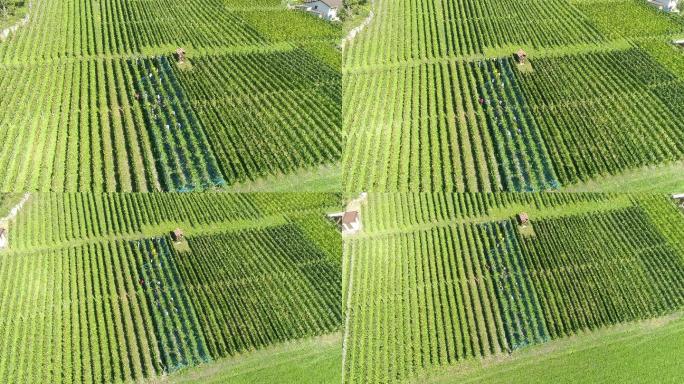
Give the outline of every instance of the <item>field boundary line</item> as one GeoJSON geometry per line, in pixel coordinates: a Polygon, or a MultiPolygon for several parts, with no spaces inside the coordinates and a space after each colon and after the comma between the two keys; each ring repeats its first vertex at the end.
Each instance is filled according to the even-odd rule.
{"type": "Polygon", "coordinates": [[[354,256],[354,252],[351,252],[351,256],[349,264],[349,281],[347,285],[347,295],[345,307],[345,320],[343,340],[342,351],[342,384],[346,383],[345,382],[345,369],[346,363],[347,349],[349,334],[350,315],[351,307],[351,303],[353,283],[353,274],[354,256]]]}
{"type": "Polygon", "coordinates": [[[619,196],[604,202],[579,203],[567,204],[555,207],[544,207],[539,209],[531,205],[526,205],[516,204],[503,208],[493,209],[489,213],[473,217],[464,217],[442,220],[438,220],[412,225],[409,229],[405,229],[396,227],[369,232],[366,232],[350,236],[354,239],[369,239],[378,237],[391,236],[422,231],[426,231],[437,228],[457,227],[466,224],[480,224],[510,219],[520,212],[527,212],[532,217],[536,219],[544,219],[560,217],[569,217],[600,212],[608,212],[631,207],[635,205],[627,196],[619,196]]]}
{"type": "MultiPolygon", "coordinates": [[[[466,55],[449,55],[438,57],[429,57],[406,60],[400,60],[392,62],[380,62],[343,68],[343,74],[359,74],[415,67],[428,64],[472,63],[479,61],[504,58],[511,56],[514,51],[512,47],[506,48],[498,48],[487,50],[482,53],[466,55]]],[[[549,47],[537,49],[529,49],[528,52],[532,58],[548,58],[572,56],[600,52],[609,52],[627,50],[636,47],[633,43],[625,39],[615,39],[600,43],[587,43],[570,46],[554,47],[549,47]]]]}
{"type": "MultiPolygon", "coordinates": [[[[250,230],[257,230],[291,224],[293,218],[318,213],[319,209],[312,209],[288,213],[276,214],[261,217],[257,219],[248,219],[219,221],[206,225],[198,225],[192,226],[188,223],[171,221],[151,226],[143,225],[139,231],[132,231],[126,234],[103,236],[96,236],[65,240],[57,244],[40,244],[19,249],[11,249],[4,254],[22,254],[69,248],[106,242],[141,240],[167,236],[169,231],[176,227],[183,227],[186,237],[209,236],[218,234],[231,233],[250,230]]],[[[330,207],[319,212],[326,212],[330,207]]],[[[326,214],[321,213],[322,218],[326,214]]]]}
{"type": "Polygon", "coordinates": [[[0,223],[3,222],[7,222],[13,220],[18,214],[29,199],[31,195],[31,194],[27,192],[23,196],[21,200],[14,206],[10,209],[8,215],[2,218],[0,218],[0,223]]]}
{"type": "Polygon", "coordinates": [[[371,24],[375,16],[375,10],[374,12],[375,7],[374,0],[370,0],[370,11],[368,16],[364,20],[361,24],[352,29],[342,40],[340,45],[343,50],[348,43],[352,42],[365,28],[371,24]]]}

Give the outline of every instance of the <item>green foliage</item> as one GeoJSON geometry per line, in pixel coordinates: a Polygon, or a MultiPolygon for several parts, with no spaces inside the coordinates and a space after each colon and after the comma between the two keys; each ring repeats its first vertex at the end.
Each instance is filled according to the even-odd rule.
{"type": "Polygon", "coordinates": [[[644,1],[624,0],[569,0],[572,4],[591,20],[593,24],[597,26],[604,36],[611,39],[620,38],[631,38],[662,35],[671,35],[684,32],[684,21],[675,16],[666,16],[664,12],[658,11],[656,7],[644,1]]]}
{"type": "Polygon", "coordinates": [[[121,2],[117,0],[40,2],[28,25],[0,46],[0,82],[6,86],[0,97],[0,191],[180,191],[205,190],[267,176],[276,176],[339,162],[341,155],[341,74],[335,60],[334,42],[339,39],[340,28],[300,13],[285,10],[281,3],[258,5],[218,0],[174,0],[121,2]],[[175,50],[185,48],[188,57],[183,71],[176,63],[175,50]]]}
{"type": "MultiPolygon", "coordinates": [[[[327,247],[339,247],[341,236],[325,219],[325,211],[340,204],[340,195],[298,194],[33,194],[29,200],[15,220],[10,221],[10,250],[0,253],[0,377],[9,382],[134,382],[292,339],[334,332],[341,326],[341,266],[327,251],[327,247]],[[178,226],[184,231],[189,251],[180,253],[175,250],[168,233],[178,226]]],[[[0,195],[2,206],[10,196],[0,195]]]]}
{"type": "Polygon", "coordinates": [[[500,361],[484,360],[474,360],[440,372],[436,372],[411,382],[434,383],[485,383],[501,384],[515,382],[528,382],[543,383],[550,382],[566,384],[582,382],[620,383],[637,381],[643,383],[676,383],[682,374],[678,358],[684,351],[684,321],[680,313],[669,317],[625,324],[590,333],[580,334],[552,345],[542,345],[530,348],[500,361]]]}
{"type": "Polygon", "coordinates": [[[497,0],[493,1],[465,0],[431,0],[416,4],[409,0],[375,0],[375,19],[350,45],[344,58],[346,66],[352,68],[370,65],[457,56],[468,56],[481,53],[487,48],[508,47],[511,54],[521,47],[550,47],[581,43],[598,43],[605,39],[591,22],[565,0],[551,0],[547,1],[525,0],[513,2],[497,0]]]}
{"type": "Polygon", "coordinates": [[[296,225],[287,225],[277,227],[204,237],[192,237],[188,239],[192,253],[180,255],[176,260],[182,280],[199,315],[200,323],[211,355],[215,357],[233,355],[240,352],[292,339],[332,332],[338,329],[341,323],[341,309],[339,303],[341,280],[339,266],[327,260],[326,256],[311,243],[296,225]]]}
{"type": "Polygon", "coordinates": [[[207,134],[222,173],[230,184],[268,175],[293,173],[298,169],[337,162],[341,155],[341,74],[303,50],[296,49],[291,51],[213,56],[193,59],[193,70],[177,73],[207,134]]]}
{"type": "Polygon", "coordinates": [[[590,0],[563,1],[479,1],[469,0],[390,3],[377,0],[374,21],[345,48],[343,125],[347,147],[343,154],[345,186],[348,191],[516,191],[525,192],[549,190],[650,165],[667,164],[684,158],[684,148],[678,138],[683,103],[681,53],[664,43],[684,31],[683,19],[660,12],[643,2],[590,0]],[[528,54],[528,64],[522,71],[512,56],[522,47],[528,54]]]}
{"type": "Polygon", "coordinates": [[[344,372],[347,382],[391,382],[428,373],[437,366],[446,366],[472,358],[509,353],[527,346],[638,319],[649,319],[680,310],[684,304],[684,249],[675,229],[684,225],[684,214],[663,195],[632,195],[622,202],[622,197],[598,194],[548,194],[371,194],[363,211],[364,233],[344,241],[345,263],[350,263],[353,283],[347,293],[351,301],[344,372]],[[525,238],[517,231],[514,213],[528,211],[535,236],[525,238]]]}

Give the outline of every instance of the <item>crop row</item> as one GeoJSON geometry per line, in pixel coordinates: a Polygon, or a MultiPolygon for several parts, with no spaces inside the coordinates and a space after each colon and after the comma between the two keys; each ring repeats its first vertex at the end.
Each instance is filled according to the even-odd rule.
{"type": "Polygon", "coordinates": [[[0,191],[42,190],[64,191],[166,191],[203,189],[269,174],[286,173],[302,167],[337,161],[341,157],[340,76],[331,69],[318,78],[306,74],[281,78],[279,70],[287,62],[292,74],[296,73],[294,65],[311,66],[314,58],[302,51],[241,57],[237,56],[197,60],[194,75],[184,75],[182,85],[166,57],[127,60],[103,60],[13,67],[0,73],[0,82],[7,91],[0,96],[0,143],[0,165],[5,171],[0,177],[0,191]],[[196,103],[194,109],[185,92],[189,88],[196,103]],[[36,87],[39,78],[51,79],[36,87]],[[254,77],[264,79],[262,83],[250,81],[254,77]]]}
{"type": "Polygon", "coordinates": [[[99,60],[13,67],[0,73],[0,82],[7,91],[0,96],[0,123],[2,127],[0,151],[0,163],[5,171],[0,179],[0,191],[34,190],[51,191],[135,191],[174,190],[209,184],[221,184],[221,179],[210,153],[203,152],[208,145],[191,112],[184,109],[179,99],[178,85],[171,89],[173,79],[155,84],[143,82],[141,71],[119,60],[99,60]],[[178,169],[180,161],[187,169],[178,169]],[[36,85],[40,78],[49,80],[36,85]]]}
{"type": "MultiPolygon", "coordinates": [[[[297,338],[336,331],[341,325],[341,272],[338,259],[324,250],[325,241],[340,241],[340,235],[319,215],[299,215],[296,223],[199,236],[187,236],[185,247],[173,245],[167,235],[142,239],[112,240],[112,234],[107,238],[67,244],[44,244],[40,250],[21,251],[11,242],[12,252],[0,252],[0,376],[6,382],[43,382],[66,383],[99,382],[134,382],[226,356],[297,338]]],[[[71,205],[60,209],[76,213],[81,207],[71,205]]],[[[13,233],[28,229],[12,226],[13,233]]],[[[211,203],[198,208],[210,210],[211,203]]],[[[69,226],[69,222],[61,221],[56,224],[69,226]]]]}
{"type": "Polygon", "coordinates": [[[341,321],[340,295],[341,279],[339,267],[329,260],[326,255],[313,245],[294,224],[271,228],[205,237],[192,237],[188,239],[192,254],[179,254],[176,262],[186,289],[200,316],[200,322],[210,355],[215,357],[233,355],[239,352],[301,337],[331,332],[339,328],[341,321]]]}
{"type": "Polygon", "coordinates": [[[403,68],[358,70],[345,78],[344,87],[346,106],[343,112],[347,140],[343,158],[345,169],[344,179],[348,190],[393,191],[536,191],[553,189],[597,176],[616,174],[630,169],[684,158],[684,145],[679,138],[678,122],[682,119],[682,83],[640,48],[608,52],[588,53],[571,56],[533,59],[532,72],[522,73],[511,58],[464,61],[460,60],[414,65],[403,68]]]}
{"type": "Polygon", "coordinates": [[[163,372],[164,368],[160,355],[162,346],[158,344],[152,317],[149,312],[151,307],[137,282],[140,277],[137,266],[140,255],[124,243],[111,243],[26,254],[19,257],[3,255],[0,260],[0,272],[2,276],[0,316],[0,331],[3,341],[0,345],[0,376],[10,382],[115,382],[136,380],[163,372]]]}
{"type": "Polygon", "coordinates": [[[298,168],[339,161],[342,150],[341,125],[341,75],[301,48],[292,51],[214,56],[193,60],[193,69],[189,71],[177,71],[205,131],[227,182],[243,181],[265,175],[289,173],[298,168]]]}
{"type": "MultiPolygon", "coordinates": [[[[485,218],[468,223],[451,220],[440,226],[426,226],[415,222],[401,227],[401,231],[387,233],[371,228],[367,236],[348,238],[344,244],[345,262],[352,274],[348,294],[351,301],[349,326],[345,335],[347,346],[344,371],[346,382],[397,382],[431,369],[473,357],[512,352],[519,348],[623,322],[656,317],[681,309],[684,304],[684,261],[680,240],[662,230],[668,226],[682,226],[684,215],[663,197],[634,195],[631,206],[609,210],[531,219],[531,230],[521,231],[512,216],[494,222],[485,218]]],[[[390,206],[369,200],[370,207],[390,216],[397,212],[390,206]]],[[[429,203],[431,195],[415,194],[414,200],[437,211],[440,203],[429,203]]]]}
{"type": "Polygon", "coordinates": [[[57,2],[37,1],[29,24],[0,47],[0,168],[0,191],[188,191],[211,188],[338,161],[341,156],[341,72],[324,63],[316,50],[294,49],[295,44],[330,43],[332,26],[308,16],[282,10],[269,12],[269,28],[277,30],[287,24],[304,30],[316,25],[309,38],[294,39],[292,44],[266,41],[255,28],[219,0],[209,2],[164,0],[154,2],[84,1],[69,0],[57,2]],[[180,69],[173,54],[179,46],[188,50],[188,63],[180,69]]]}
{"type": "Polygon", "coordinates": [[[362,209],[364,232],[370,233],[395,230],[440,223],[447,223],[463,219],[476,219],[485,217],[494,211],[517,209],[528,210],[541,210],[587,203],[601,203],[608,202],[614,197],[606,194],[582,193],[530,193],[526,194],[512,193],[372,193],[368,195],[368,202],[362,209]]]}
{"type": "Polygon", "coordinates": [[[684,266],[681,255],[669,245],[640,208],[636,207],[612,212],[546,220],[532,222],[537,238],[522,240],[527,271],[537,290],[549,332],[552,337],[571,335],[578,330],[594,329],[606,325],[632,320],[652,317],[676,310],[684,304],[684,266]]]}
{"type": "Polygon", "coordinates": [[[563,45],[600,42],[604,37],[593,24],[565,0],[540,1],[530,0],[519,1],[501,0],[490,1],[466,0],[426,0],[418,2],[406,0],[399,1],[377,0],[375,4],[376,16],[372,24],[349,45],[345,59],[345,66],[352,68],[383,63],[408,62],[423,59],[480,54],[489,50],[512,49],[521,46],[533,48],[558,47],[563,45]]]}
{"type": "Polygon", "coordinates": [[[501,317],[498,312],[492,284],[481,277],[481,272],[472,262],[467,236],[472,239],[472,231],[459,228],[446,228],[389,236],[376,237],[371,240],[345,240],[345,255],[352,255],[354,262],[350,267],[353,275],[353,285],[347,294],[351,296],[350,321],[345,333],[347,344],[345,371],[345,382],[395,382],[434,366],[449,364],[470,357],[498,353],[507,347],[501,317]]]}
{"type": "Polygon", "coordinates": [[[540,59],[534,61],[534,73],[529,76],[517,74],[516,81],[522,92],[532,115],[537,119],[551,161],[561,183],[567,184],[593,176],[617,173],[630,168],[676,160],[684,157],[684,144],[679,139],[682,110],[676,105],[683,100],[672,96],[682,92],[683,86],[677,79],[643,51],[637,48],[623,51],[579,55],[564,59],[540,59]]]}
{"type": "Polygon", "coordinates": [[[198,1],[161,0],[157,1],[120,1],[116,0],[96,1],[91,0],[81,1],[68,0],[62,1],[34,0],[29,23],[23,28],[6,44],[0,44],[0,61],[24,61],[75,56],[89,56],[107,54],[123,54],[140,53],[149,49],[167,49],[181,45],[206,48],[246,45],[263,45],[267,42],[262,35],[236,13],[228,11],[221,0],[198,1]]]}
{"type": "MultiPolygon", "coordinates": [[[[319,216],[323,217],[322,209],[339,206],[339,196],[332,194],[211,194],[207,195],[187,194],[77,194],[33,194],[14,221],[10,223],[10,241],[12,249],[23,249],[68,243],[72,241],[138,233],[152,228],[157,231],[171,230],[173,226],[188,227],[205,227],[220,223],[239,222],[249,222],[265,216],[297,214],[298,212],[319,211],[319,216]]],[[[8,212],[0,212],[3,217],[8,212]]],[[[20,199],[15,197],[14,203],[20,199]]]]}
{"type": "Polygon", "coordinates": [[[645,1],[620,0],[616,1],[594,0],[569,0],[568,2],[586,17],[606,38],[611,39],[648,37],[673,35],[680,34],[684,29],[684,23],[678,15],[660,11],[654,6],[645,1]],[[629,19],[633,22],[623,22],[629,19]]]}

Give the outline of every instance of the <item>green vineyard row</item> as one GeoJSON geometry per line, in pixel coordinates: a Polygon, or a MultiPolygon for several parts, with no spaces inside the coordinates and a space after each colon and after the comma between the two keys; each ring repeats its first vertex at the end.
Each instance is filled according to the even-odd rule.
{"type": "Polygon", "coordinates": [[[362,214],[368,224],[363,234],[345,240],[344,257],[351,283],[345,293],[349,297],[347,341],[344,370],[346,382],[397,382],[434,368],[473,358],[508,353],[524,347],[623,322],[656,317],[684,308],[684,255],[681,237],[674,236],[673,228],[684,224],[684,213],[664,196],[620,196],[559,194],[487,195],[371,194],[362,214]],[[514,210],[529,210],[531,221],[526,229],[520,229],[512,212],[500,217],[507,207],[514,210]],[[556,207],[564,207],[559,212],[543,214],[556,207]]]}
{"type": "MultiPolygon", "coordinates": [[[[9,249],[0,250],[0,377],[9,382],[136,382],[227,356],[233,356],[290,340],[335,332],[341,327],[340,234],[324,215],[329,210],[336,210],[341,201],[338,194],[287,194],[31,194],[17,217],[4,224],[10,231],[9,249]],[[172,241],[168,232],[177,226],[186,232],[182,243],[172,241]]],[[[20,195],[0,195],[0,202],[18,202],[20,195]]]]}

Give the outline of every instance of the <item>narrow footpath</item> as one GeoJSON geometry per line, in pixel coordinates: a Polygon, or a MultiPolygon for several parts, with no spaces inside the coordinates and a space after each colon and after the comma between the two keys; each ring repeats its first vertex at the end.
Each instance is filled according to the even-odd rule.
{"type": "Polygon", "coordinates": [[[347,43],[351,42],[356,36],[372,22],[375,16],[374,5],[374,0],[370,0],[370,12],[369,14],[360,25],[352,29],[342,40],[340,45],[343,50],[347,43]]]}
{"type": "Polygon", "coordinates": [[[30,193],[25,193],[20,201],[13,207],[12,207],[7,216],[0,218],[0,222],[7,222],[14,219],[21,210],[25,204],[29,199],[31,195],[30,193]]]}

